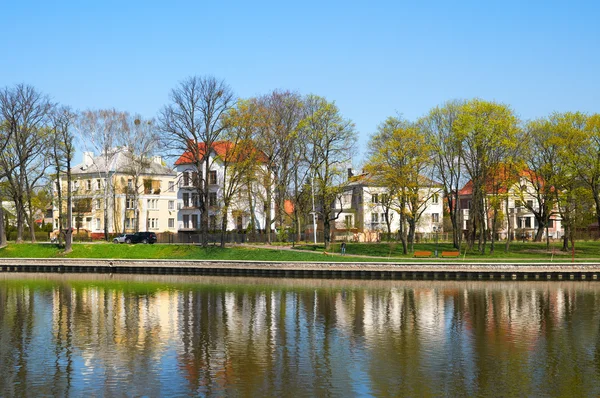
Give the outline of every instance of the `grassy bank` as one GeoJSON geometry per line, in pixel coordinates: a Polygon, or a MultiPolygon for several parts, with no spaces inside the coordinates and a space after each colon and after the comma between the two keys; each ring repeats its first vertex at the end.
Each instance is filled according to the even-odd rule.
{"type": "MultiPolygon", "coordinates": [[[[561,251],[562,245],[559,241],[551,243],[549,250],[545,243],[529,242],[512,242],[508,252],[505,252],[505,242],[496,243],[494,253],[490,255],[490,244],[486,245],[486,254],[481,254],[478,250],[466,251],[464,247],[460,251],[460,259],[477,261],[518,260],[571,261],[572,251],[565,252],[561,251]]],[[[370,256],[401,259],[413,258],[411,252],[407,255],[402,254],[402,246],[398,241],[388,243],[346,243],[346,254],[352,256],[370,256]]],[[[588,241],[576,242],[575,259],[593,259],[600,260],[600,242],[588,241]]],[[[433,252],[437,249],[439,254],[443,251],[456,251],[450,243],[420,243],[414,245],[415,251],[429,251],[433,252]]],[[[325,248],[321,245],[303,245],[296,248],[313,252],[323,252],[325,248]]],[[[328,253],[339,253],[341,249],[339,243],[335,243],[329,248],[328,253]]]]}
{"type": "Polygon", "coordinates": [[[348,262],[373,261],[373,259],[363,258],[354,258],[350,256],[326,256],[322,253],[317,253],[250,247],[230,247],[223,249],[219,247],[212,247],[204,248],[193,245],[145,245],[139,244],[133,245],[105,243],[85,244],[73,244],[73,251],[66,256],[58,245],[50,244],[36,244],[24,243],[22,244],[11,244],[0,250],[0,257],[7,258],[97,258],[124,259],[164,259],[187,260],[205,259],[210,260],[251,260],[274,261],[344,261],[348,262]]]}
{"type": "MultiPolygon", "coordinates": [[[[217,247],[204,248],[193,245],[124,245],[117,245],[110,243],[74,243],[72,253],[65,255],[58,245],[45,243],[35,244],[26,243],[22,244],[11,244],[0,250],[0,257],[9,258],[100,258],[125,259],[224,260],[296,261],[324,262],[329,261],[359,262],[374,261],[398,261],[413,260],[413,254],[403,255],[401,243],[347,243],[346,256],[340,256],[340,244],[333,244],[325,255],[323,245],[309,245],[295,246],[296,250],[242,246],[228,247],[224,249],[217,247]]],[[[562,252],[557,242],[547,251],[545,244],[529,242],[516,242],[511,244],[510,251],[506,253],[502,244],[497,245],[495,252],[490,256],[489,250],[483,255],[476,251],[465,253],[463,248],[459,259],[438,259],[445,262],[458,261],[536,261],[543,262],[571,260],[571,252],[562,252]]],[[[576,242],[575,260],[600,261],[600,242],[576,242]]],[[[415,244],[415,250],[433,252],[437,249],[434,243],[415,244]]],[[[437,248],[438,252],[454,250],[450,243],[438,243],[437,248]]]]}

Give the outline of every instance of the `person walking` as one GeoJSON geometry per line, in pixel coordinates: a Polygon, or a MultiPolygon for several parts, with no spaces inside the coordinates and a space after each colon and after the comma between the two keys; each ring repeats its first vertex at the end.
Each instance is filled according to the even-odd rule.
{"type": "Polygon", "coordinates": [[[344,242],[342,242],[341,247],[341,254],[344,255],[345,255],[346,249],[346,243],[344,242]]]}

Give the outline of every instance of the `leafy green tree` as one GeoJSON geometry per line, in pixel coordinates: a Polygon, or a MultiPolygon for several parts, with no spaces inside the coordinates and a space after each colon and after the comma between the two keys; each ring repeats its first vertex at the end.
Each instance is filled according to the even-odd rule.
{"type": "MultiPolygon", "coordinates": [[[[477,99],[473,99],[463,104],[458,116],[453,125],[462,144],[461,158],[473,184],[472,205],[470,212],[470,228],[468,236],[469,249],[472,249],[476,238],[478,239],[478,249],[482,254],[484,253],[489,232],[487,196],[487,185],[490,181],[490,177],[498,166],[505,162],[507,158],[514,150],[518,142],[517,138],[519,133],[518,120],[511,109],[506,105],[477,99]]],[[[498,214],[494,209],[494,217],[498,214]]]]}
{"type": "Polygon", "coordinates": [[[350,163],[357,136],[354,125],[350,120],[344,118],[335,104],[319,96],[311,95],[305,98],[304,116],[298,127],[303,131],[307,141],[306,157],[313,179],[318,211],[323,220],[324,230],[324,239],[325,249],[329,248],[331,237],[331,223],[339,217],[342,211],[334,211],[333,206],[336,201],[340,199],[348,183],[347,177],[347,167],[350,163]]]}
{"type": "Polygon", "coordinates": [[[408,252],[408,245],[413,245],[418,222],[433,194],[438,194],[438,189],[433,186],[430,178],[432,170],[431,152],[432,148],[423,129],[421,124],[408,122],[396,117],[390,117],[378,127],[378,132],[371,139],[369,143],[370,156],[366,168],[378,185],[387,188],[388,193],[395,196],[395,209],[400,216],[399,236],[402,243],[404,255],[408,252]],[[406,230],[404,224],[409,225],[406,230]]]}

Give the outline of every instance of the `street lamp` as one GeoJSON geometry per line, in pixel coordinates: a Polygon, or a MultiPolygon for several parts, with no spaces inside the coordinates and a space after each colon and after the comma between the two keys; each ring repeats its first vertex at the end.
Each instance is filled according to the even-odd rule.
{"type": "Polygon", "coordinates": [[[433,226],[433,230],[435,233],[435,257],[438,257],[438,237],[439,227],[436,225],[433,226]]]}
{"type": "Polygon", "coordinates": [[[317,242],[317,230],[316,213],[315,208],[314,187],[314,174],[311,180],[312,201],[312,212],[311,212],[313,216],[313,229],[314,243],[316,246],[317,242]]]}

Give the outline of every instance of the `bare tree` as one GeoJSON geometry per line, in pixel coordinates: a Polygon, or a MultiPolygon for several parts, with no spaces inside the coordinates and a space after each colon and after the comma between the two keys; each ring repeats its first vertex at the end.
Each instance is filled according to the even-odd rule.
{"type": "Polygon", "coordinates": [[[302,117],[302,99],[299,94],[287,91],[276,91],[254,100],[259,119],[258,127],[255,131],[256,135],[255,140],[265,157],[266,163],[261,180],[264,186],[266,207],[267,205],[265,228],[267,239],[270,243],[271,228],[274,221],[278,227],[283,227],[285,217],[285,201],[289,196],[289,188],[293,178],[298,176],[296,167],[300,158],[294,155],[298,153],[297,148],[299,134],[298,127],[302,117]],[[272,219],[270,210],[274,202],[276,211],[275,219],[272,219]]]}
{"type": "Polygon", "coordinates": [[[222,80],[218,80],[212,76],[202,77],[194,76],[186,79],[170,92],[170,104],[164,107],[159,116],[159,124],[166,148],[178,155],[184,155],[190,168],[198,177],[196,188],[198,195],[198,207],[200,211],[200,226],[203,246],[207,246],[209,221],[208,207],[210,190],[210,186],[208,178],[215,158],[210,156],[214,149],[214,144],[222,138],[226,127],[223,120],[227,112],[234,104],[234,96],[230,87],[222,80]]]}
{"type": "Polygon", "coordinates": [[[11,197],[14,202],[17,219],[17,243],[23,242],[24,221],[28,218],[32,241],[35,241],[30,198],[38,182],[43,175],[47,164],[45,157],[45,146],[47,135],[46,125],[49,113],[53,107],[48,98],[29,85],[20,84],[10,89],[6,88],[0,92],[0,104],[2,115],[7,131],[8,143],[0,154],[0,168],[5,171],[5,176],[8,182],[7,186],[11,197]]]}
{"type": "Polygon", "coordinates": [[[104,203],[103,210],[104,231],[105,239],[109,240],[109,219],[110,209],[114,208],[114,188],[112,178],[115,171],[115,163],[119,150],[118,146],[120,138],[126,134],[129,128],[128,122],[128,114],[114,109],[108,109],[106,110],[89,110],[85,111],[80,114],[76,124],[79,139],[85,149],[99,154],[99,157],[92,157],[93,164],[91,166],[93,170],[103,182],[102,190],[104,203]]]}
{"type": "Polygon", "coordinates": [[[125,154],[127,158],[127,162],[121,171],[126,175],[131,177],[131,188],[128,184],[125,188],[126,200],[133,201],[134,207],[135,231],[138,232],[141,224],[139,206],[139,197],[144,188],[144,182],[142,177],[152,163],[152,157],[157,147],[159,141],[159,137],[156,124],[153,119],[144,119],[139,115],[127,118],[128,127],[125,132],[120,138],[120,142],[127,150],[125,154]]]}
{"type": "Polygon", "coordinates": [[[73,128],[73,124],[76,119],[76,114],[72,112],[70,108],[66,107],[60,107],[55,109],[51,116],[52,120],[52,136],[51,144],[52,156],[56,174],[57,205],[59,214],[58,223],[58,227],[60,231],[64,231],[65,237],[65,252],[68,253],[72,251],[72,236],[73,228],[72,221],[73,217],[72,188],[72,178],[71,171],[72,163],[75,152],[73,128]],[[66,200],[66,217],[63,217],[63,205],[61,177],[62,172],[66,174],[66,200]]]}

